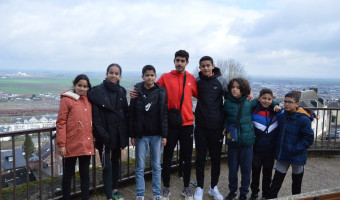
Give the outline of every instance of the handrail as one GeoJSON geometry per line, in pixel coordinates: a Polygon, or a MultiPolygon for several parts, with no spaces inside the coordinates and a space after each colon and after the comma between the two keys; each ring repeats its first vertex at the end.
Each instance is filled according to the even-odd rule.
{"type": "MultiPolygon", "coordinates": [[[[61,199],[61,174],[60,170],[63,168],[63,163],[56,151],[56,146],[55,135],[56,127],[45,128],[25,130],[16,131],[12,132],[0,133],[0,152],[12,151],[13,162],[11,163],[12,169],[2,170],[6,165],[5,159],[1,152],[0,159],[5,161],[0,163],[0,168],[2,171],[0,177],[0,199],[61,199]],[[21,146],[23,140],[27,140],[30,135],[34,136],[38,142],[37,155],[33,161],[25,155],[25,167],[16,166],[22,163],[15,153],[21,146]],[[49,152],[46,157],[43,147],[43,142],[49,142],[49,152]],[[2,141],[3,137],[10,137],[12,141],[2,141]],[[19,170],[25,171],[25,178],[20,176],[23,172],[19,170]],[[49,165],[46,170],[46,163],[49,163],[49,165]],[[7,177],[11,174],[11,178],[7,177]]],[[[340,151],[340,138],[330,139],[331,133],[340,130],[338,126],[339,108],[310,108],[320,117],[311,124],[315,130],[315,137],[314,144],[309,150],[318,152],[321,151],[340,151]]],[[[121,163],[121,168],[120,181],[130,180],[134,178],[134,164],[133,153],[134,149],[129,145],[126,152],[126,158],[122,158],[121,163]]],[[[95,192],[97,188],[102,188],[103,184],[101,178],[101,167],[98,162],[99,158],[93,155],[91,160],[92,166],[90,173],[91,185],[90,190],[95,192]]],[[[80,194],[79,183],[77,174],[73,180],[73,189],[72,195],[80,194]]],[[[173,162],[172,167],[180,166],[179,157],[179,148],[177,145],[177,151],[174,155],[175,159],[173,162]]],[[[145,170],[145,174],[151,173],[151,165],[146,165],[149,167],[145,170]]],[[[227,150],[226,145],[224,145],[222,157],[225,157],[227,150]]],[[[28,144],[23,151],[28,152],[28,144]]]]}

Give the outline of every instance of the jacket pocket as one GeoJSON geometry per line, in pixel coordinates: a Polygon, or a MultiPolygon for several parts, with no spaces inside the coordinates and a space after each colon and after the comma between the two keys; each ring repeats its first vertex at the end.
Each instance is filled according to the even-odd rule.
{"type": "Polygon", "coordinates": [[[67,134],[67,138],[70,137],[74,136],[74,135],[78,134],[81,128],[79,123],[77,122],[72,123],[68,124],[67,132],[66,136],[67,134]]]}

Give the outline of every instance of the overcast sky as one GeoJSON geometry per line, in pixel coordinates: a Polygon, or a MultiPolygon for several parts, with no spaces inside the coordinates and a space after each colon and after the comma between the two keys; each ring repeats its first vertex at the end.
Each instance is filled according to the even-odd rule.
{"type": "Polygon", "coordinates": [[[173,60],[175,52],[180,49],[185,49],[190,53],[189,64],[187,70],[191,72],[198,66],[198,61],[202,56],[209,55],[213,57],[215,61],[232,58],[244,65],[248,75],[283,76],[291,77],[336,78],[340,75],[340,1],[336,0],[218,0],[210,1],[190,0],[186,1],[174,0],[167,1],[127,0],[123,1],[103,0],[84,1],[80,0],[60,0],[56,1],[48,0],[0,0],[0,69],[19,69],[23,71],[27,69],[50,69],[73,70],[81,72],[88,71],[105,71],[107,66],[111,63],[119,63],[125,71],[140,71],[145,64],[153,64],[159,72],[166,72],[174,69],[173,60]]]}

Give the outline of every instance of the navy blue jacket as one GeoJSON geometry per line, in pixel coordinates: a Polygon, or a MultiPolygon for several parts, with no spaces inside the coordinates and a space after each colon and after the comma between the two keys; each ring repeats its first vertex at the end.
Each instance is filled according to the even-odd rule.
{"type": "Polygon", "coordinates": [[[311,121],[313,120],[313,116],[309,113],[306,112],[303,108],[299,107],[297,111],[291,115],[285,111],[284,114],[279,116],[278,119],[280,130],[277,140],[276,146],[275,159],[281,162],[292,164],[298,164],[302,165],[306,164],[307,156],[307,148],[313,144],[314,138],[314,133],[311,127],[311,121]]]}
{"type": "Polygon", "coordinates": [[[255,140],[254,149],[253,147],[254,154],[256,154],[260,156],[270,157],[274,157],[275,153],[275,147],[277,136],[279,132],[279,128],[278,124],[277,119],[278,116],[283,113],[276,113],[274,112],[272,107],[266,108],[262,107],[260,103],[258,103],[257,107],[253,110],[252,115],[252,117],[254,125],[255,136],[255,140]]]}

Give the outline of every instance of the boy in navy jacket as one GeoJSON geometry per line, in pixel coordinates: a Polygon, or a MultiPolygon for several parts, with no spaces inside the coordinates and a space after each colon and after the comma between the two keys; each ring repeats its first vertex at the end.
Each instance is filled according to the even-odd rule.
{"type": "Polygon", "coordinates": [[[267,198],[269,194],[272,174],[272,170],[274,165],[274,161],[275,145],[279,129],[278,125],[277,118],[280,113],[276,113],[271,106],[273,99],[273,94],[271,90],[267,88],[263,88],[260,92],[258,99],[259,103],[252,113],[252,117],[254,125],[255,137],[255,144],[253,148],[252,176],[251,186],[252,194],[249,200],[254,200],[258,198],[261,169],[262,169],[263,178],[262,179],[262,198],[267,198]]]}
{"type": "Polygon", "coordinates": [[[291,92],[285,95],[284,104],[284,113],[278,117],[278,121],[280,130],[277,139],[276,145],[275,158],[277,161],[275,168],[275,174],[271,185],[269,199],[276,198],[283,182],[286,174],[290,165],[292,166],[292,193],[293,195],[301,193],[301,187],[304,169],[304,165],[306,164],[307,156],[307,149],[313,144],[314,138],[314,133],[311,127],[311,122],[313,119],[313,115],[301,107],[299,107],[299,94],[295,92],[291,92]]]}

